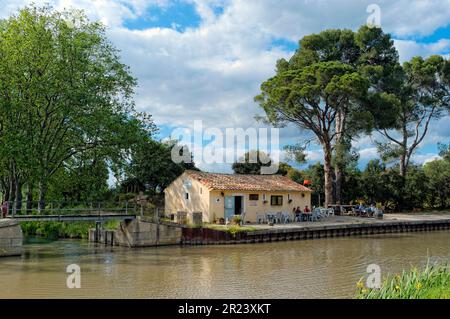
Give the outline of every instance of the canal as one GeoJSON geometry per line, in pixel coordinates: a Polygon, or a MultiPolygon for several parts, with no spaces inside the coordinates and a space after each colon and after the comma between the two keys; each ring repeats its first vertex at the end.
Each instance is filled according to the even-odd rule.
{"type": "Polygon", "coordinates": [[[117,247],[108,247],[75,240],[46,241],[34,238],[27,239],[22,257],[0,259],[0,298],[213,298],[351,298],[355,291],[355,283],[366,274],[368,264],[379,264],[383,274],[396,273],[413,265],[424,266],[428,260],[450,262],[450,231],[444,231],[407,233],[357,237],[335,238],[257,244],[222,246],[171,247],[132,249],[117,247]],[[70,289],[66,288],[66,266],[75,263],[81,267],[81,289],[70,289]]]}

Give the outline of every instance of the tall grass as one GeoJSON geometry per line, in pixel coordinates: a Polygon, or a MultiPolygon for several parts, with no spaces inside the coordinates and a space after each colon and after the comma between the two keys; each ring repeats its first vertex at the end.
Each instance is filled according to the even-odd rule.
{"type": "Polygon", "coordinates": [[[403,271],[401,274],[391,275],[384,280],[380,289],[370,289],[364,286],[361,279],[357,284],[357,289],[356,298],[361,299],[450,299],[450,267],[446,265],[431,265],[427,264],[426,268],[421,271],[416,268],[413,268],[407,271],[403,271]]]}

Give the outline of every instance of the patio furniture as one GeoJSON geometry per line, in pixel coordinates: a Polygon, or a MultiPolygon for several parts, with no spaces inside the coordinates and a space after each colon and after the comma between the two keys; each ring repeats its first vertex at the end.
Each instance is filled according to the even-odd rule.
{"type": "Polygon", "coordinates": [[[360,216],[361,212],[360,210],[356,208],[352,208],[351,211],[352,212],[351,215],[354,216],[360,216]]]}
{"type": "Polygon", "coordinates": [[[270,223],[274,223],[276,219],[276,215],[273,213],[266,213],[266,221],[270,223]]]}
{"type": "Polygon", "coordinates": [[[282,216],[283,223],[288,224],[286,223],[290,223],[291,219],[289,212],[284,212],[283,211],[282,216]]]}
{"type": "Polygon", "coordinates": [[[282,212],[277,212],[275,218],[275,220],[277,224],[280,223],[280,225],[283,221],[283,216],[282,212]]]}
{"type": "Polygon", "coordinates": [[[312,222],[319,221],[321,217],[321,210],[319,209],[314,209],[310,217],[310,219],[312,222]]]}
{"type": "Polygon", "coordinates": [[[257,214],[256,217],[256,221],[258,224],[262,224],[266,222],[266,215],[264,214],[257,214]]]}

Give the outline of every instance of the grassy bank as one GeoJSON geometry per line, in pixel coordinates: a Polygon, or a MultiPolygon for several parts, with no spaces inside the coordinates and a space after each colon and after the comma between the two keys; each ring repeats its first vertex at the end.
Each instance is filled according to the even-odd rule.
{"type": "Polygon", "coordinates": [[[364,284],[361,280],[357,285],[358,289],[356,298],[363,299],[450,299],[450,267],[446,265],[437,265],[431,266],[427,265],[425,269],[421,271],[414,268],[408,271],[404,271],[400,274],[388,276],[382,284],[381,289],[371,289],[364,287],[364,284]]]}
{"type": "MultiPolygon", "coordinates": [[[[73,238],[84,239],[88,237],[89,229],[91,228],[95,228],[95,222],[22,222],[21,225],[22,230],[25,235],[29,235],[38,236],[55,239],[60,238],[73,238]]],[[[112,230],[117,229],[119,222],[117,221],[109,221],[103,224],[103,228],[112,230]]]]}

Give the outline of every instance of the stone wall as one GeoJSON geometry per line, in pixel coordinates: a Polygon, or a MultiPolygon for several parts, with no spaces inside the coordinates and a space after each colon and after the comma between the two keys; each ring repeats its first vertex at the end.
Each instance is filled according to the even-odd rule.
{"type": "Polygon", "coordinates": [[[18,222],[14,220],[6,219],[0,219],[0,257],[21,255],[22,251],[23,234],[20,226],[18,222]]]}
{"type": "Polygon", "coordinates": [[[137,219],[132,221],[125,221],[121,222],[119,229],[114,232],[114,245],[133,247],[146,247],[168,245],[177,245],[181,244],[182,233],[182,229],[180,226],[167,223],[159,223],[159,224],[141,219],[137,219]]]}

